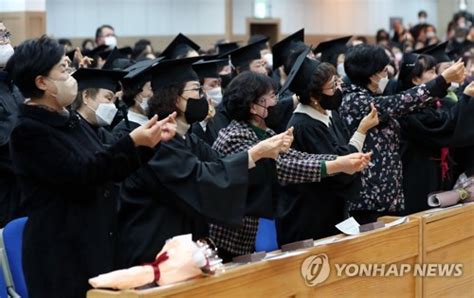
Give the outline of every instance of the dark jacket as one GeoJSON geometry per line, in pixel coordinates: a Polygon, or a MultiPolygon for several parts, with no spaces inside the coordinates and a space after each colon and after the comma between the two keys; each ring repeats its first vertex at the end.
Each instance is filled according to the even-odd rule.
{"type": "Polygon", "coordinates": [[[29,219],[25,228],[23,247],[23,266],[30,297],[84,297],[88,287],[87,279],[114,269],[114,241],[116,226],[116,199],[111,194],[113,180],[120,181],[137,169],[141,163],[140,156],[130,137],[123,138],[105,150],[94,131],[74,113],[61,113],[52,112],[42,107],[22,104],[19,110],[18,122],[11,135],[11,149],[13,165],[18,177],[22,193],[22,203],[29,219]]]}
{"type": "Polygon", "coordinates": [[[9,148],[10,136],[16,122],[18,106],[24,99],[20,92],[12,83],[9,79],[7,73],[0,71],[0,178],[0,227],[2,227],[11,220],[22,213],[18,210],[19,200],[19,189],[17,184],[17,180],[13,171],[9,148]]]}

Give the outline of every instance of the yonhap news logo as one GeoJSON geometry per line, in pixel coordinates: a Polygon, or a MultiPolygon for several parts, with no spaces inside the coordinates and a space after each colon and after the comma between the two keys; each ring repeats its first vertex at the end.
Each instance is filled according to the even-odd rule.
{"type": "MultiPolygon", "coordinates": [[[[357,276],[362,277],[402,277],[408,274],[417,277],[459,277],[463,275],[463,264],[435,264],[431,263],[419,264],[395,264],[363,263],[343,263],[334,265],[337,277],[353,277],[357,276]]],[[[313,287],[326,281],[330,275],[331,269],[328,256],[324,253],[307,257],[301,265],[301,274],[307,287],[313,287]]]]}
{"type": "Polygon", "coordinates": [[[328,256],[325,254],[317,254],[319,255],[314,255],[307,258],[303,261],[301,268],[301,273],[304,279],[306,286],[313,287],[325,281],[329,276],[330,272],[330,268],[328,256]]]}

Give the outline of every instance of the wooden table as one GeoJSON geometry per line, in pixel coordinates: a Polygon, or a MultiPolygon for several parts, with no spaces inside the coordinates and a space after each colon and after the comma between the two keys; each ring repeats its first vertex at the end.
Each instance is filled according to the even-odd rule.
{"type": "Polygon", "coordinates": [[[423,297],[474,297],[474,202],[460,207],[453,207],[440,211],[434,212],[430,210],[412,215],[412,218],[419,218],[421,223],[422,247],[421,259],[424,264],[433,264],[444,263],[446,264],[463,263],[463,274],[459,277],[423,277],[422,288],[423,297]]]}
{"type": "Polygon", "coordinates": [[[413,264],[421,262],[420,231],[420,219],[412,218],[409,222],[393,227],[364,233],[355,237],[347,237],[339,235],[340,240],[329,244],[319,245],[304,251],[300,254],[281,259],[267,260],[230,269],[218,276],[198,279],[166,287],[143,290],[112,291],[100,290],[92,290],[88,292],[87,298],[126,297],[159,297],[164,296],[187,297],[206,297],[210,296],[229,297],[276,297],[335,297],[342,296],[379,297],[392,294],[398,297],[410,297],[421,296],[421,279],[410,274],[406,274],[402,277],[364,277],[360,276],[348,277],[347,275],[337,276],[335,264],[365,263],[392,264],[413,264]],[[308,256],[326,254],[329,260],[330,272],[328,279],[314,287],[307,286],[301,272],[301,265],[308,256]]]}

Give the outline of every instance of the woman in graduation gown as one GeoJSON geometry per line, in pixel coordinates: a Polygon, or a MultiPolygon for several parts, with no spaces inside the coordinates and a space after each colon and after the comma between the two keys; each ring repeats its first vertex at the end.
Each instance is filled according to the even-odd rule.
{"type": "MultiPolygon", "coordinates": [[[[300,102],[288,124],[289,127],[294,127],[294,149],[313,154],[325,154],[344,155],[362,151],[367,131],[378,124],[378,116],[374,107],[369,115],[362,119],[356,132],[351,137],[347,128],[337,112],[342,100],[342,94],[335,67],[327,62],[320,63],[305,57],[302,63],[294,64],[292,71],[295,74],[289,77],[288,88],[299,96],[300,102]]],[[[282,244],[307,239],[317,239],[338,233],[335,225],[344,219],[347,212],[345,207],[348,201],[358,201],[360,194],[361,182],[359,173],[351,175],[342,173],[325,178],[317,183],[306,183],[294,185],[288,185],[284,187],[285,200],[292,203],[285,214],[279,221],[279,239],[282,244]]],[[[294,59],[295,54],[290,59],[294,59]]]]}
{"type": "MultiPolygon", "coordinates": [[[[453,165],[450,151],[454,148],[461,148],[474,145],[474,117],[474,102],[469,98],[473,95],[474,83],[466,88],[464,93],[454,105],[451,104],[443,108],[443,99],[434,98],[428,107],[399,119],[401,129],[402,143],[401,149],[403,170],[403,188],[405,199],[405,209],[401,214],[410,214],[431,208],[427,204],[428,194],[432,192],[452,189],[457,178],[453,172],[453,165]]],[[[405,54],[401,63],[401,69],[399,79],[401,91],[427,82],[436,76],[435,68],[436,64],[435,58],[427,55],[405,54]]]]}
{"type": "Polygon", "coordinates": [[[28,40],[18,46],[7,66],[15,83],[28,101],[20,106],[17,124],[11,135],[11,153],[14,169],[19,179],[22,203],[28,217],[23,237],[22,263],[30,297],[84,297],[88,288],[88,278],[114,269],[114,246],[116,227],[116,200],[111,195],[112,183],[123,179],[139,168],[145,156],[138,151],[139,146],[154,147],[162,137],[170,138],[174,133],[163,137],[161,128],[168,119],[158,123],[155,117],[105,150],[98,138],[90,138],[95,134],[90,127],[81,125],[77,116],[64,108],[71,104],[77,93],[77,81],[67,72],[65,50],[54,40],[44,36],[38,39],[28,40]]]}
{"type": "MultiPolygon", "coordinates": [[[[226,107],[232,120],[228,127],[222,129],[213,147],[223,154],[234,154],[246,150],[260,140],[273,136],[275,132],[267,127],[266,122],[268,118],[279,119],[283,114],[276,114],[274,108],[277,104],[273,81],[268,76],[251,72],[244,72],[233,80],[224,94],[226,107]]],[[[282,184],[296,184],[308,182],[319,182],[329,175],[340,172],[354,173],[361,170],[369,163],[369,155],[358,153],[342,157],[332,154],[310,154],[291,149],[287,153],[280,155],[277,159],[277,174],[278,182],[282,184]]],[[[238,229],[224,227],[217,224],[211,225],[210,234],[220,251],[227,255],[233,256],[252,253],[255,249],[259,218],[252,216],[247,216],[244,220],[244,225],[238,229]]],[[[283,204],[279,206],[277,217],[286,210],[286,206],[283,204]]],[[[278,198],[279,194],[278,189],[272,195],[278,198]]],[[[291,128],[285,133],[291,133],[291,128]]]]}
{"type": "Polygon", "coordinates": [[[122,137],[137,127],[148,121],[148,102],[153,95],[153,92],[151,88],[151,75],[148,73],[152,66],[159,62],[162,58],[158,58],[151,60],[147,60],[141,61],[125,69],[129,73],[121,80],[122,84],[122,101],[127,106],[128,110],[123,120],[114,127],[112,133],[117,137],[122,137]]]}
{"type": "Polygon", "coordinates": [[[121,190],[122,206],[120,214],[120,267],[127,267],[153,261],[167,239],[180,234],[192,233],[194,241],[208,234],[208,223],[215,222],[223,225],[236,227],[241,226],[243,215],[272,216],[274,207],[272,198],[264,195],[274,178],[275,166],[270,158],[276,158],[279,152],[291,144],[292,139],[282,135],[265,141],[237,154],[221,157],[196,135],[188,133],[191,124],[203,120],[208,112],[208,102],[202,91],[198,78],[192,68],[192,64],[196,59],[187,57],[186,59],[168,60],[159,63],[151,70],[153,95],[149,103],[150,112],[166,115],[175,111],[178,113],[177,122],[177,136],[166,144],[160,144],[152,160],[124,182],[121,190]],[[261,192],[248,197],[247,192],[252,188],[259,188],[261,192]]]}

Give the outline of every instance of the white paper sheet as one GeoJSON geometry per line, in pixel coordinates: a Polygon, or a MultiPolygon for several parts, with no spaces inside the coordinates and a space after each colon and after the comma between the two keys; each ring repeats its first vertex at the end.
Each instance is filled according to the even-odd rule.
{"type": "Polygon", "coordinates": [[[359,228],[360,224],[352,217],[349,218],[343,221],[336,225],[336,228],[340,230],[343,233],[347,235],[356,235],[360,234],[359,228]]]}

